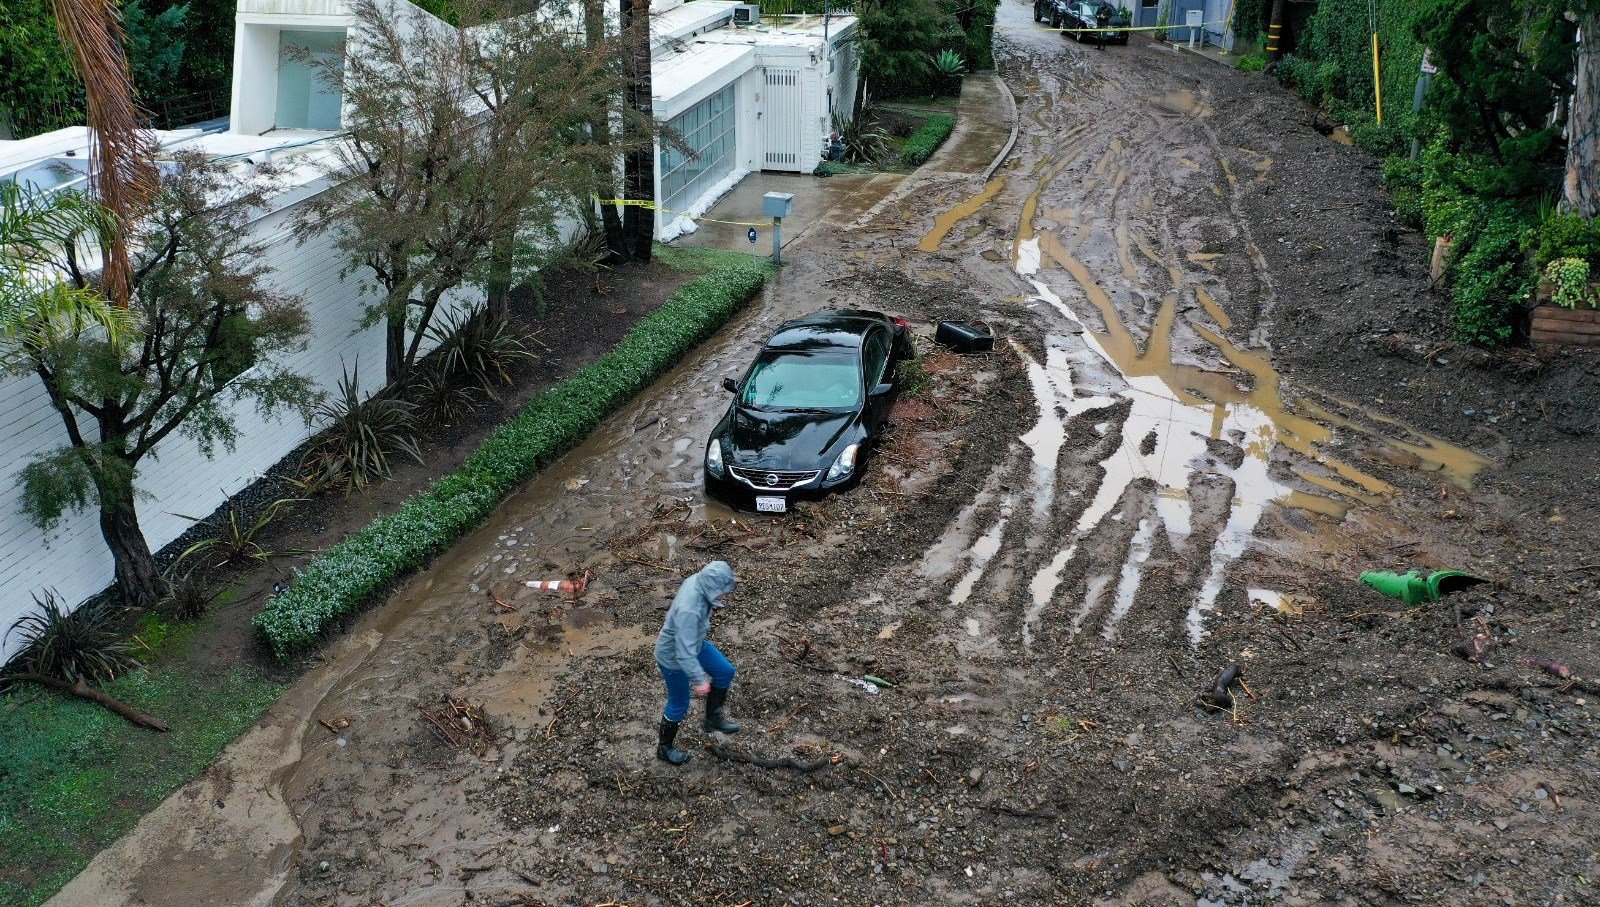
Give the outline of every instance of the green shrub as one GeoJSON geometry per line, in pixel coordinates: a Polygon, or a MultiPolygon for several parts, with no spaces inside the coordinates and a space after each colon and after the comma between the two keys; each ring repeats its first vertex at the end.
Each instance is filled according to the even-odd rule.
{"type": "Polygon", "coordinates": [[[907,139],[902,151],[902,160],[907,167],[916,167],[927,161],[952,132],[955,125],[955,117],[943,115],[936,115],[931,117],[907,139]]]}
{"type": "Polygon", "coordinates": [[[1542,273],[1545,280],[1549,281],[1554,287],[1553,302],[1567,308],[1595,308],[1596,294],[1590,283],[1590,266],[1587,260],[1579,258],[1559,258],[1551,261],[1542,273]]]}
{"type": "Polygon", "coordinates": [[[1235,65],[1238,70],[1245,72],[1259,72],[1265,69],[1266,61],[1264,54],[1249,54],[1239,58],[1235,65]]]}
{"type": "Polygon", "coordinates": [[[1422,172],[1421,165],[1402,156],[1386,158],[1383,164],[1383,182],[1389,193],[1396,212],[1407,224],[1419,228],[1422,224],[1422,172]]]}
{"type": "Polygon", "coordinates": [[[1359,120],[1351,123],[1351,132],[1352,138],[1357,146],[1368,153],[1380,158],[1404,153],[1407,149],[1408,141],[1400,131],[1388,125],[1381,125],[1369,120],[1359,120]]]}
{"type": "MultiPolygon", "coordinates": [[[[758,290],[772,270],[766,259],[724,252],[717,256],[719,267],[675,293],[664,305],[638,323],[613,350],[567,379],[536,395],[517,416],[494,431],[458,471],[437,481],[389,515],[381,517],[298,570],[288,590],[272,599],[254,621],[268,646],[280,661],[313,644],[330,624],[360,608],[395,580],[424,564],[486,519],[506,493],[579,443],[604,418],[674,364],[697,343],[711,334],[758,290]]],[[[700,253],[680,259],[694,263],[709,257],[700,253]]]]}
{"type": "Polygon", "coordinates": [[[1594,267],[1600,267],[1600,224],[1577,215],[1556,215],[1544,219],[1537,228],[1529,233],[1524,248],[1536,270],[1542,271],[1554,260],[1566,258],[1578,258],[1594,267]]]}
{"type": "MultiPolygon", "coordinates": [[[[33,595],[35,606],[14,623],[5,635],[15,634],[23,647],[7,668],[20,672],[32,673],[70,682],[104,683],[140,667],[140,661],[115,627],[115,612],[105,599],[92,600],[72,609],[53,591],[46,591],[43,596],[33,595]]],[[[5,675],[0,672],[0,685],[5,684],[5,675]]]]}
{"type": "Polygon", "coordinates": [[[338,395],[318,405],[318,417],[324,426],[319,438],[308,450],[301,461],[299,483],[309,494],[339,485],[347,495],[391,477],[390,455],[402,452],[420,464],[424,461],[415,439],[415,404],[384,392],[363,398],[360,392],[359,374],[347,372],[341,377],[338,395]]]}

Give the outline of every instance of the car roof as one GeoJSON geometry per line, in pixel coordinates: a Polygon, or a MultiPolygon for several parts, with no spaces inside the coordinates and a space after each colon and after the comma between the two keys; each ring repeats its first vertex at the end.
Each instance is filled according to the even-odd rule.
{"type": "Polygon", "coordinates": [[[886,316],[876,311],[853,309],[819,311],[784,322],[767,342],[767,348],[799,348],[836,347],[855,348],[860,346],[868,329],[875,326],[883,326],[888,320],[886,316]]]}

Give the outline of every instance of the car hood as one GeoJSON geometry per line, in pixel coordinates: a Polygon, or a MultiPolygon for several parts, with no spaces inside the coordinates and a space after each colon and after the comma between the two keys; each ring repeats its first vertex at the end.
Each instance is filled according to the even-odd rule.
{"type": "Polygon", "coordinates": [[[730,448],[726,453],[729,462],[740,467],[785,470],[804,470],[825,468],[836,458],[841,439],[857,421],[857,412],[831,413],[801,413],[754,410],[736,406],[731,414],[727,435],[730,448]]]}

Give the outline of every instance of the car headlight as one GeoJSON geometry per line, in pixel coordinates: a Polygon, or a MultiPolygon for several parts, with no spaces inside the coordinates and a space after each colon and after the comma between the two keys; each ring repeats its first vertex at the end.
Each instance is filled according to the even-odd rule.
{"type": "Polygon", "coordinates": [[[843,450],[838,458],[827,472],[826,479],[832,481],[849,476],[854,470],[859,444],[851,444],[843,450]]]}
{"type": "Polygon", "coordinates": [[[708,444],[706,451],[705,466],[707,473],[716,478],[722,478],[725,472],[719,440],[713,439],[708,444]]]}

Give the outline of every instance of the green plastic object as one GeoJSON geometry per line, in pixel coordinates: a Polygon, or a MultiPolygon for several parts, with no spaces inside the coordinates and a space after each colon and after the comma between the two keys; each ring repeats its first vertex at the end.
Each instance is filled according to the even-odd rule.
{"type": "Polygon", "coordinates": [[[1360,581],[1386,595],[1414,605],[1439,601],[1445,596],[1482,583],[1489,582],[1487,578],[1459,570],[1436,571],[1425,578],[1415,569],[1403,574],[1397,574],[1391,571],[1366,571],[1361,574],[1360,581]]]}
{"type": "Polygon", "coordinates": [[[1389,571],[1366,571],[1361,574],[1360,581],[1387,596],[1401,600],[1409,604],[1420,604],[1435,600],[1427,582],[1417,571],[1413,570],[1402,575],[1389,571]]]}

